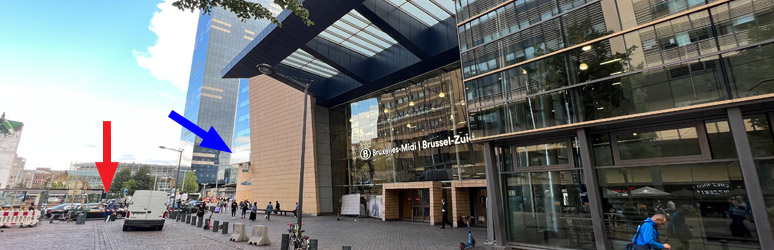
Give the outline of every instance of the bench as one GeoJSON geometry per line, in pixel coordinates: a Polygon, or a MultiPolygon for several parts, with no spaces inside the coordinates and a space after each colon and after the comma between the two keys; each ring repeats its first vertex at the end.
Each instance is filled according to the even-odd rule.
{"type": "MultiPolygon", "coordinates": [[[[272,214],[280,214],[284,216],[288,216],[288,213],[290,213],[292,214],[294,210],[273,210],[272,214]]],[[[256,209],[259,213],[260,214],[264,214],[266,213],[266,209],[256,209]]]]}

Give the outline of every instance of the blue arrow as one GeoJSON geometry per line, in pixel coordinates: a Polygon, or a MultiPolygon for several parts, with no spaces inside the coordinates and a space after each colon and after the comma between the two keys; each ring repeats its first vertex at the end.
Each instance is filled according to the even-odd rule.
{"type": "Polygon", "coordinates": [[[212,149],[231,153],[229,148],[216,131],[214,127],[210,127],[209,131],[206,131],[184,117],[174,111],[171,111],[168,117],[170,118],[202,139],[200,146],[203,147],[212,149]]]}

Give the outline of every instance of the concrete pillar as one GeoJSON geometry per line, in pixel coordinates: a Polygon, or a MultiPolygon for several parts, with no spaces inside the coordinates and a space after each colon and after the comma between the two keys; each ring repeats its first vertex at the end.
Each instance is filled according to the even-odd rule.
{"type": "Polygon", "coordinates": [[[465,223],[461,219],[462,216],[467,216],[471,215],[470,205],[469,188],[452,188],[452,194],[453,218],[452,220],[454,227],[466,227],[465,223]]]}
{"type": "MultiPolygon", "coordinates": [[[[429,188],[430,198],[430,225],[436,225],[442,223],[442,191],[440,182],[433,182],[431,188],[429,188]]],[[[447,201],[447,209],[449,205],[447,201]]]]}
{"type": "Polygon", "coordinates": [[[399,211],[400,207],[400,197],[399,199],[400,190],[394,189],[383,189],[383,195],[382,200],[383,204],[383,214],[384,212],[383,220],[398,220],[400,215],[399,211]]]}

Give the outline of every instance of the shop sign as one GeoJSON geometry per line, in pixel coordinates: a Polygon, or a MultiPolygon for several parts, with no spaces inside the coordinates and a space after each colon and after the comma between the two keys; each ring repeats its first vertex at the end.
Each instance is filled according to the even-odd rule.
{"type": "Polygon", "coordinates": [[[368,160],[376,156],[392,154],[403,152],[419,151],[441,147],[443,147],[463,144],[471,142],[469,136],[467,135],[454,135],[443,139],[432,141],[422,140],[403,144],[395,147],[383,149],[375,149],[365,148],[360,151],[360,158],[363,160],[368,160]]]}

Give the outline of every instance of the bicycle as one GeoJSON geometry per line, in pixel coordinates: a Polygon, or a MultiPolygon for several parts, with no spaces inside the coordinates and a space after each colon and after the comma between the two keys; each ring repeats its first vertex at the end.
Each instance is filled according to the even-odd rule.
{"type": "Polygon", "coordinates": [[[468,230],[468,241],[466,242],[461,242],[460,245],[460,250],[466,250],[464,249],[471,247],[469,248],[475,247],[476,242],[472,234],[470,222],[470,216],[462,216],[465,218],[468,230]]]}
{"type": "MultiPolygon", "coordinates": [[[[290,238],[289,239],[290,244],[292,244],[293,250],[306,250],[310,249],[310,243],[308,235],[307,237],[306,237],[301,234],[306,231],[304,230],[299,230],[296,224],[288,224],[289,228],[288,230],[290,238]]],[[[303,223],[300,225],[304,225],[303,223]]]]}
{"type": "Polygon", "coordinates": [[[73,222],[74,213],[73,211],[69,211],[65,213],[54,214],[50,216],[49,223],[52,224],[58,224],[63,221],[69,224],[72,220],[73,222]]]}

